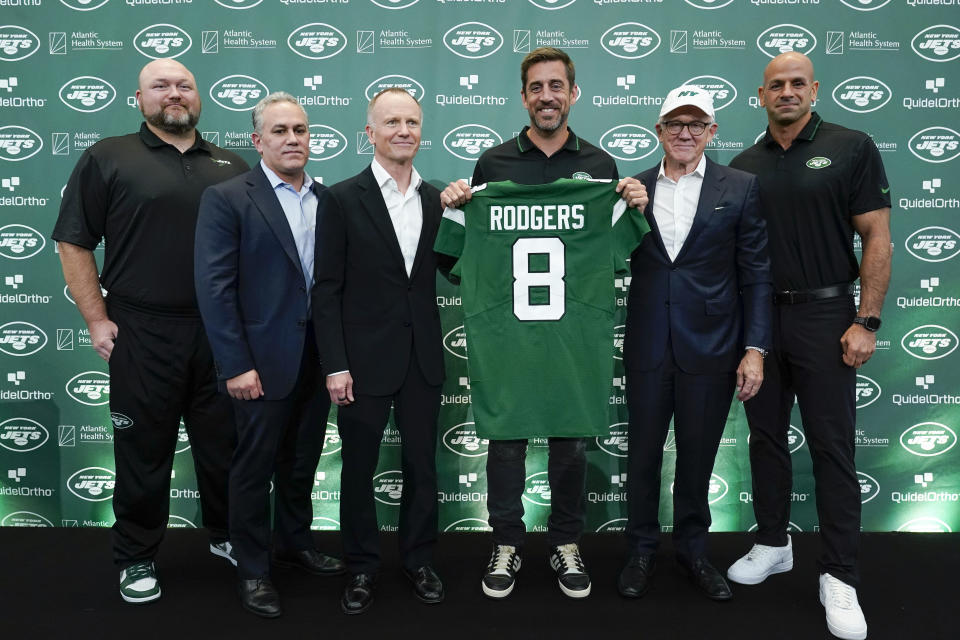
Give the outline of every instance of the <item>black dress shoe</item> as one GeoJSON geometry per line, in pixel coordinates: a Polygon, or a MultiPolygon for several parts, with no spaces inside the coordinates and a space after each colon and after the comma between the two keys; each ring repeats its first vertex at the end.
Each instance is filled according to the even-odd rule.
{"type": "Polygon", "coordinates": [[[344,589],[341,599],[341,608],[345,614],[359,614],[364,612],[369,608],[373,601],[374,597],[374,592],[375,578],[368,574],[361,573],[350,576],[344,589]]]}
{"type": "Polygon", "coordinates": [[[238,591],[243,608],[257,615],[268,618],[274,618],[280,616],[282,612],[279,594],[268,576],[264,576],[256,579],[240,579],[238,585],[238,591]]]}
{"type": "Polygon", "coordinates": [[[345,572],[345,564],[341,559],[324,554],[314,549],[308,549],[281,554],[274,555],[274,563],[279,566],[299,568],[315,575],[325,576],[340,575],[345,572]]]}
{"type": "Polygon", "coordinates": [[[733,594],[725,578],[705,557],[699,557],[690,564],[682,563],[696,586],[709,598],[716,601],[727,601],[731,599],[733,594]]]}
{"type": "Polygon", "coordinates": [[[421,601],[429,604],[442,602],[444,598],[444,588],[441,580],[430,565],[425,565],[413,570],[404,568],[404,574],[413,582],[415,595],[421,601]]]}
{"type": "Polygon", "coordinates": [[[622,596],[630,598],[638,598],[644,595],[649,587],[649,580],[655,571],[656,563],[655,553],[639,554],[631,556],[621,571],[618,580],[618,590],[622,596]]]}

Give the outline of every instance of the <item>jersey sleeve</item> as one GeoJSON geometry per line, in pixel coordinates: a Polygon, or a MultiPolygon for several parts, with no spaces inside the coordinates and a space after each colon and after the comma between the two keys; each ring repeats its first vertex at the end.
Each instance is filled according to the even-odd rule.
{"type": "Polygon", "coordinates": [[[628,207],[625,201],[618,195],[612,211],[612,223],[614,243],[614,268],[617,273],[627,272],[628,268],[626,261],[642,240],[645,234],[649,232],[650,228],[642,211],[634,207],[628,207]]]}
{"type": "Polygon", "coordinates": [[[858,155],[854,162],[849,207],[850,215],[858,215],[871,211],[892,206],[889,190],[889,185],[885,172],[880,153],[872,139],[865,137],[858,155]]]}
{"type": "Polygon", "coordinates": [[[98,164],[93,155],[88,150],[80,159],[71,174],[64,192],[57,221],[51,235],[54,240],[67,242],[92,250],[98,245],[105,231],[107,207],[109,190],[98,164]]]}

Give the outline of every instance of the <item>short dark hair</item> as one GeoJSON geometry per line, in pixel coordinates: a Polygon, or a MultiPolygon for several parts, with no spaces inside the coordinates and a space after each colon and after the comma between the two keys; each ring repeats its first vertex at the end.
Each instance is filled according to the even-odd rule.
{"type": "Polygon", "coordinates": [[[521,64],[521,70],[522,92],[526,91],[527,74],[530,67],[541,62],[560,61],[564,63],[569,84],[571,88],[575,85],[575,69],[574,64],[570,57],[562,50],[552,47],[540,47],[532,51],[525,56],[521,64]]]}

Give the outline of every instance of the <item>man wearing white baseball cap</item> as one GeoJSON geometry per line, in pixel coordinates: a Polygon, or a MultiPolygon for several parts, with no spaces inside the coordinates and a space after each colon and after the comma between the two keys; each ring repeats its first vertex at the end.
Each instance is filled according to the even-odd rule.
{"type": "Polygon", "coordinates": [[[622,192],[626,199],[643,184],[650,199],[644,212],[651,229],[631,257],[632,280],[629,294],[624,350],[629,414],[627,560],[617,583],[623,597],[637,598],[645,594],[654,571],[661,528],[658,520],[663,448],[672,416],[676,443],[676,467],[673,485],[673,542],[677,559],[699,590],[712,600],[728,601],[733,595],[723,575],[707,560],[707,532],[711,522],[708,494],[714,461],[735,389],[741,402],[755,396],[763,380],[763,358],[771,343],[771,281],[765,224],[759,213],[757,182],[753,175],[716,164],[703,154],[718,129],[711,94],[696,86],[686,85],[672,90],[664,101],[656,128],[665,155],[659,164],[631,179],[622,192]]]}

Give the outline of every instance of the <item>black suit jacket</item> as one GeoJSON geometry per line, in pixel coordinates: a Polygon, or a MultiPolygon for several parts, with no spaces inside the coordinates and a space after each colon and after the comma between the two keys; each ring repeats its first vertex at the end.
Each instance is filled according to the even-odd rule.
{"type": "Polygon", "coordinates": [[[316,283],[313,294],[313,315],[318,347],[325,373],[350,370],[355,392],[370,395],[388,395],[397,391],[405,379],[413,349],[427,383],[440,385],[444,377],[440,319],[436,301],[436,280],[437,260],[433,247],[442,212],[439,190],[423,181],[419,189],[423,215],[422,229],[411,275],[407,275],[399,244],[379,187],[369,166],[359,174],[332,186],[328,203],[317,222],[316,283]]]}

